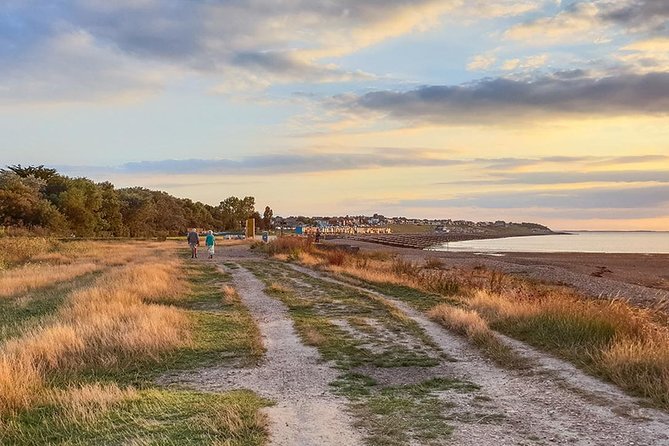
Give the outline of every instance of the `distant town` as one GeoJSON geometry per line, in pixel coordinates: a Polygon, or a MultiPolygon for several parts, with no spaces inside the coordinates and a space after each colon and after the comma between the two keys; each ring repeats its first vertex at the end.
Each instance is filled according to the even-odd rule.
{"type": "Polygon", "coordinates": [[[285,217],[277,216],[271,220],[274,227],[290,230],[300,227],[307,229],[319,230],[325,233],[355,233],[359,234],[402,233],[428,233],[426,232],[473,235],[477,234],[484,235],[493,232],[549,233],[553,232],[547,227],[540,224],[528,222],[507,222],[502,220],[477,222],[466,220],[440,219],[421,219],[402,217],[388,217],[376,213],[371,216],[360,215],[356,216],[334,216],[328,217],[318,216],[314,217],[296,216],[285,217]]]}

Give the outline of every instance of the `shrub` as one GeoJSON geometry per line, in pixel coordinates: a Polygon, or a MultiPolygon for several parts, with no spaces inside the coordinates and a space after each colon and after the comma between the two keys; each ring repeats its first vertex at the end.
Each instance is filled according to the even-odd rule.
{"type": "Polygon", "coordinates": [[[265,250],[269,255],[284,254],[294,255],[294,256],[298,257],[300,252],[306,252],[310,253],[313,252],[313,242],[310,238],[289,236],[280,237],[272,241],[265,245],[265,250]]]}
{"type": "Polygon", "coordinates": [[[338,250],[335,250],[326,252],[326,258],[329,265],[340,266],[344,265],[347,255],[344,251],[338,250]]]}
{"type": "Polygon", "coordinates": [[[443,261],[440,259],[435,257],[431,257],[426,260],[425,264],[425,268],[432,269],[442,269],[444,266],[443,261]]]}
{"type": "Polygon", "coordinates": [[[393,273],[400,275],[416,276],[420,273],[420,268],[415,264],[411,262],[403,260],[404,259],[396,258],[392,263],[391,269],[393,273]]]}

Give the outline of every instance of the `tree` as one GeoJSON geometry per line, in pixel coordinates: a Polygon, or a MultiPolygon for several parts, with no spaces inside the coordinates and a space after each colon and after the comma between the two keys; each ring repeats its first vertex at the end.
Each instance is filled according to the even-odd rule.
{"type": "Polygon", "coordinates": [[[266,206],[264,212],[263,211],[262,225],[262,229],[267,230],[271,229],[271,225],[273,214],[273,213],[272,209],[268,206],[266,206]]]}
{"type": "Polygon", "coordinates": [[[156,209],[148,189],[137,187],[134,188],[120,189],[119,193],[121,204],[121,211],[124,223],[128,230],[128,235],[132,237],[147,236],[153,234],[154,230],[153,223],[156,217],[156,209]]]}
{"type": "Polygon", "coordinates": [[[40,191],[45,181],[32,177],[22,177],[10,170],[3,170],[0,174],[0,224],[10,226],[22,226],[47,228],[59,232],[65,229],[66,223],[64,218],[52,204],[42,198],[40,191]]]}
{"type": "Polygon", "coordinates": [[[101,224],[99,230],[118,237],[126,234],[126,230],[123,224],[123,216],[121,212],[121,202],[118,193],[110,182],[104,182],[98,184],[101,194],[101,203],[100,210],[101,224]]]}
{"type": "Polygon", "coordinates": [[[92,236],[96,234],[96,230],[101,226],[102,220],[99,212],[101,207],[102,202],[100,190],[92,181],[85,178],[68,179],[66,190],[59,194],[56,200],[56,204],[61,213],[65,216],[72,232],[78,236],[92,236]]]}
{"type": "Polygon", "coordinates": [[[57,170],[38,166],[22,166],[18,164],[0,170],[0,225],[47,228],[53,232],[92,236],[98,235],[131,236],[175,235],[182,233],[189,227],[199,227],[215,229],[240,229],[244,227],[246,219],[252,216],[256,218],[258,227],[262,226],[267,218],[271,219],[271,209],[266,206],[264,218],[255,211],[255,198],[249,196],[242,198],[230,197],[216,206],[175,197],[165,192],[151,190],[140,187],[117,189],[109,182],[96,183],[86,178],[72,178],[58,174],[57,170]]]}
{"type": "Polygon", "coordinates": [[[47,181],[53,176],[58,175],[56,169],[48,168],[44,167],[44,165],[23,167],[20,163],[16,165],[7,166],[7,169],[2,169],[1,172],[6,172],[10,171],[14,173],[23,178],[26,178],[31,176],[35,178],[47,181]]]}
{"type": "Polygon", "coordinates": [[[221,209],[223,221],[225,229],[240,230],[244,227],[246,219],[251,217],[255,209],[255,197],[248,196],[242,199],[232,196],[221,202],[219,207],[221,209]]]}

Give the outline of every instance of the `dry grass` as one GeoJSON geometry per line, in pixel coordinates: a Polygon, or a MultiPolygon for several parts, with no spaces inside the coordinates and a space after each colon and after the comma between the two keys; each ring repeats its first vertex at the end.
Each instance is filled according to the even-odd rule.
{"type": "Polygon", "coordinates": [[[58,264],[67,264],[71,263],[75,260],[73,256],[69,256],[64,254],[60,252],[47,252],[49,253],[44,253],[33,256],[29,259],[33,262],[41,263],[58,264]]]}
{"type": "Polygon", "coordinates": [[[222,288],[224,302],[229,305],[237,303],[240,303],[240,298],[235,288],[229,285],[224,285],[222,288]]]}
{"type": "Polygon", "coordinates": [[[301,252],[298,257],[298,261],[302,264],[309,267],[317,267],[323,264],[325,262],[321,258],[312,254],[305,252],[301,252]]]}
{"type": "Polygon", "coordinates": [[[0,417],[5,414],[11,414],[31,406],[39,399],[44,385],[42,377],[34,363],[25,357],[17,357],[5,354],[0,354],[0,417]]]}
{"type": "Polygon", "coordinates": [[[486,290],[478,290],[467,302],[469,307],[481,314],[486,320],[500,330],[538,346],[554,352],[608,378],[623,388],[651,399],[663,407],[669,407],[669,329],[654,322],[656,318],[652,311],[638,309],[620,300],[593,300],[583,298],[566,289],[551,289],[547,292],[532,294],[511,292],[493,293],[486,290]]]}
{"type": "Polygon", "coordinates": [[[444,326],[456,332],[469,337],[474,337],[488,334],[490,329],[487,323],[477,312],[455,307],[446,304],[442,304],[435,307],[428,312],[429,317],[444,326]]]}
{"type": "Polygon", "coordinates": [[[430,269],[441,269],[445,266],[442,260],[436,257],[428,257],[425,262],[424,267],[430,269]]]}
{"type": "Polygon", "coordinates": [[[43,378],[54,372],[70,372],[95,367],[113,367],[134,361],[157,359],[162,353],[190,344],[189,318],[183,311],[173,307],[151,304],[152,300],[176,299],[186,287],[180,278],[179,263],[170,261],[127,266],[102,277],[93,285],[73,293],[56,315],[53,323],[36,327],[16,338],[10,340],[0,347],[0,388],[13,390],[0,393],[0,415],[29,406],[41,392],[43,378]]]}
{"type": "Polygon", "coordinates": [[[284,237],[280,237],[263,246],[263,247],[269,255],[284,254],[289,255],[292,259],[296,259],[301,253],[305,252],[309,253],[313,252],[313,242],[310,238],[286,236],[284,237]]]}
{"type": "Polygon", "coordinates": [[[292,290],[288,287],[282,284],[276,282],[272,282],[267,288],[267,291],[275,293],[283,294],[290,293],[292,290]]]}
{"type": "Polygon", "coordinates": [[[307,344],[313,346],[318,347],[324,344],[327,340],[327,338],[317,330],[310,326],[305,326],[301,334],[307,344]]]}
{"type": "Polygon", "coordinates": [[[0,237],[0,269],[9,266],[27,261],[34,256],[46,253],[54,248],[56,241],[52,239],[41,237],[0,237]]]}
{"type": "Polygon", "coordinates": [[[334,266],[343,266],[347,259],[347,255],[344,251],[340,250],[333,250],[331,251],[326,251],[325,258],[328,264],[334,266]]]}
{"type": "Polygon", "coordinates": [[[218,445],[230,445],[237,444],[244,439],[245,435],[250,431],[266,431],[268,423],[268,418],[266,414],[258,411],[249,412],[249,408],[237,403],[221,405],[211,408],[207,416],[198,417],[197,422],[201,423],[207,427],[209,431],[220,435],[224,435],[233,438],[220,442],[211,443],[218,445]]]}
{"type": "Polygon", "coordinates": [[[94,383],[92,384],[85,384],[78,386],[70,386],[64,389],[52,389],[45,393],[44,402],[48,404],[59,406],[62,411],[62,416],[71,421],[92,421],[100,415],[108,410],[115,404],[120,402],[138,398],[139,394],[134,388],[130,387],[122,389],[115,383],[109,384],[94,383]]]}
{"type": "Polygon", "coordinates": [[[667,346],[667,339],[652,339],[642,341],[622,338],[615,341],[601,353],[600,359],[602,368],[606,371],[610,379],[622,387],[632,390],[657,402],[665,407],[669,407],[669,350],[667,346]]]}
{"type": "Polygon", "coordinates": [[[344,261],[339,264],[329,264],[324,267],[331,272],[345,274],[369,282],[381,284],[389,284],[414,288],[426,292],[435,293],[447,296],[454,295],[460,291],[460,285],[457,277],[457,273],[421,267],[417,264],[398,259],[388,260],[379,260],[372,257],[358,256],[347,253],[344,261]]]}
{"type": "Polygon", "coordinates": [[[0,297],[5,297],[66,281],[100,270],[102,266],[92,263],[76,263],[78,264],[54,265],[30,264],[9,270],[0,273],[0,297]]]}

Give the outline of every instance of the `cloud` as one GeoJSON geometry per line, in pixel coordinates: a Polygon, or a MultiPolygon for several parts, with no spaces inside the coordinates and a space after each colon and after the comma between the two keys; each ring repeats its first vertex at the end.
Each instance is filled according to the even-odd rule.
{"type": "Polygon", "coordinates": [[[601,11],[601,19],[620,24],[630,29],[635,30],[648,31],[652,33],[657,33],[666,34],[669,29],[669,4],[664,0],[630,0],[626,1],[605,4],[601,11]]]}
{"type": "Polygon", "coordinates": [[[492,53],[487,53],[485,54],[477,55],[471,58],[467,66],[467,70],[474,71],[485,70],[491,67],[496,61],[496,56],[492,53]]]}
{"type": "Polygon", "coordinates": [[[524,70],[535,70],[543,66],[547,63],[548,59],[548,54],[542,54],[540,55],[530,56],[522,59],[518,58],[511,59],[507,60],[502,64],[501,69],[505,71],[524,70]]]}
{"type": "Polygon", "coordinates": [[[622,47],[615,57],[631,70],[637,73],[645,73],[662,71],[669,72],[669,37],[655,37],[653,38],[640,40],[622,47]]]}
{"type": "Polygon", "coordinates": [[[56,166],[57,169],[71,175],[81,172],[94,172],[98,175],[105,174],[172,174],[177,175],[210,174],[241,175],[250,174],[267,175],[324,172],[400,167],[404,168],[445,166],[461,164],[462,160],[451,160],[430,155],[421,151],[388,149],[384,148],[364,153],[323,153],[279,154],[249,156],[238,159],[192,159],[131,162],[115,167],[96,167],[56,166]]]}
{"type": "Polygon", "coordinates": [[[569,41],[592,40],[600,40],[602,36],[602,29],[593,25],[598,21],[599,11],[598,4],[591,2],[583,2],[572,5],[553,16],[539,18],[512,26],[511,28],[504,32],[503,37],[507,39],[518,40],[533,44],[540,43],[551,43],[569,41]]]}
{"type": "Polygon", "coordinates": [[[296,0],[285,2],[270,0],[186,2],[164,2],[156,0],[120,1],[86,0],[60,0],[53,2],[34,0],[8,0],[0,3],[0,64],[4,71],[0,83],[1,99],[14,103],[22,101],[98,100],[117,92],[124,95],[160,90],[168,79],[196,74],[216,84],[244,88],[262,88],[275,83],[305,82],[335,82],[369,78],[367,74],[341,70],[330,62],[320,62],[323,58],[343,55],[392,37],[427,28],[437,23],[440,16],[459,5],[459,0],[374,0],[362,2],[355,0],[296,0]],[[51,85],[54,92],[46,91],[45,85],[51,85]],[[253,78],[246,82],[238,82],[243,77],[253,78]],[[99,88],[101,95],[90,94],[99,88]]]}
{"type": "Polygon", "coordinates": [[[484,17],[506,17],[522,15],[536,10],[543,6],[546,1],[529,1],[507,0],[498,0],[491,2],[487,0],[480,1],[470,1],[466,2],[466,6],[477,11],[478,14],[484,17]]]}
{"type": "Polygon", "coordinates": [[[527,169],[531,167],[538,171],[543,169],[543,166],[550,165],[567,166],[571,169],[599,169],[603,167],[614,167],[622,165],[667,162],[669,161],[669,156],[663,155],[647,154],[649,155],[609,156],[549,156],[537,158],[517,158],[513,157],[505,158],[480,158],[472,160],[475,163],[482,163],[486,166],[488,171],[493,170],[495,173],[513,171],[519,168],[527,169]]]}
{"type": "MultiPolygon", "coordinates": [[[[631,183],[650,182],[665,183],[669,184],[669,170],[623,170],[618,171],[578,172],[552,171],[521,172],[513,173],[494,174],[487,178],[480,180],[466,181],[467,184],[514,184],[537,185],[552,185],[586,183],[631,183]]],[[[455,182],[453,183],[440,183],[443,184],[457,184],[463,182],[455,182]]]]}
{"type": "Polygon", "coordinates": [[[528,209],[533,208],[556,209],[581,209],[585,210],[606,209],[631,210],[658,207],[666,207],[669,203],[669,184],[661,185],[630,188],[588,188],[569,190],[510,191],[506,192],[499,192],[442,199],[401,200],[398,205],[404,207],[465,207],[495,209],[528,209]]]}
{"type": "Polygon", "coordinates": [[[669,4],[664,0],[596,0],[571,3],[564,2],[566,6],[556,14],[552,16],[539,17],[513,26],[502,35],[506,38],[513,40],[521,40],[528,43],[560,43],[586,41],[599,42],[611,40],[611,35],[622,32],[628,32],[655,35],[669,35],[669,4]]]}
{"type": "Polygon", "coordinates": [[[332,102],[332,106],[346,112],[356,112],[360,114],[376,113],[380,116],[408,122],[424,122],[440,124],[494,124],[518,120],[532,120],[549,117],[576,116],[608,116],[653,115],[666,116],[669,112],[669,73],[650,73],[644,75],[622,74],[599,78],[565,78],[548,75],[529,80],[518,80],[506,78],[488,78],[472,83],[454,86],[425,86],[409,91],[375,91],[359,96],[352,95],[336,97],[332,102]]]}
{"type": "Polygon", "coordinates": [[[32,49],[32,53],[19,56],[12,63],[3,67],[0,82],[0,104],[13,105],[18,103],[47,102],[53,103],[66,102],[87,102],[101,100],[133,100],[158,92],[167,80],[168,72],[156,65],[132,58],[110,47],[99,47],[88,33],[81,31],[76,31],[61,34],[41,43],[32,49]]]}

